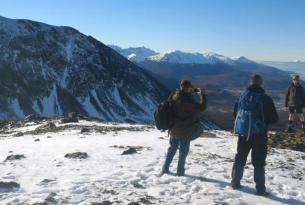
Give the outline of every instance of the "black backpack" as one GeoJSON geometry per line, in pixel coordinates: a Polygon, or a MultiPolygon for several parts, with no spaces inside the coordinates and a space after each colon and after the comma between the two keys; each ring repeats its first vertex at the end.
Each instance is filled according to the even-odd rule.
{"type": "Polygon", "coordinates": [[[173,105],[172,100],[167,100],[165,101],[164,101],[159,105],[154,113],[155,124],[156,124],[157,129],[165,131],[165,130],[169,130],[173,127],[174,123],[174,118],[173,105]]]}

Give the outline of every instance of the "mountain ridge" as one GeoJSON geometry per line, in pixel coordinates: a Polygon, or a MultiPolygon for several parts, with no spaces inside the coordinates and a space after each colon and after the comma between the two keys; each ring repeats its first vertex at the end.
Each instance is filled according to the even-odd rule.
{"type": "Polygon", "coordinates": [[[90,36],[86,36],[73,28],[65,26],[54,26],[29,20],[17,20],[0,17],[0,43],[1,47],[0,54],[0,118],[20,118],[29,114],[50,115],[61,115],[72,111],[109,121],[120,121],[143,122],[152,121],[152,113],[158,103],[167,96],[168,90],[144,70],[126,59],[112,49],[90,36]]]}
{"type": "Polygon", "coordinates": [[[132,61],[136,62],[147,61],[145,60],[152,61],[169,63],[188,64],[213,64],[220,63],[233,64],[237,63],[256,64],[260,64],[243,56],[229,57],[219,54],[211,52],[202,53],[196,52],[186,52],[179,50],[173,50],[162,53],[159,53],[151,49],[144,47],[145,46],[139,47],[135,47],[123,48],[113,45],[109,46],[118,52],[125,57],[132,61]],[[137,50],[140,51],[145,48],[146,54],[138,54],[137,50]],[[133,58],[129,58],[131,54],[134,54],[133,58]]]}

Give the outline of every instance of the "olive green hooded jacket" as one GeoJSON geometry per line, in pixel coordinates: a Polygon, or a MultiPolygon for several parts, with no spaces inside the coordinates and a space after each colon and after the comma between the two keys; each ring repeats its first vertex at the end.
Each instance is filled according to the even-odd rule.
{"type": "Polygon", "coordinates": [[[197,138],[202,134],[203,130],[202,126],[199,119],[198,114],[206,109],[206,95],[200,95],[200,103],[196,102],[192,95],[184,92],[178,88],[172,95],[171,93],[170,99],[172,100],[174,113],[174,124],[170,131],[171,137],[189,140],[193,140],[197,138]]]}

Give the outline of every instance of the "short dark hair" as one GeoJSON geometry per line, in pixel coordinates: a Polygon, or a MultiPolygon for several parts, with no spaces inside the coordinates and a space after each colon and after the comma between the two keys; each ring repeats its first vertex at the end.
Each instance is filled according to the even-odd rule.
{"type": "Polygon", "coordinates": [[[300,80],[300,78],[299,74],[293,74],[292,77],[293,80],[297,79],[300,80]]]}
{"type": "Polygon", "coordinates": [[[262,77],[258,74],[255,74],[251,76],[251,80],[250,81],[252,85],[261,85],[263,81],[262,77]]]}
{"type": "Polygon", "coordinates": [[[189,80],[182,80],[180,84],[180,86],[183,90],[183,88],[187,88],[192,87],[191,81],[189,80]]]}

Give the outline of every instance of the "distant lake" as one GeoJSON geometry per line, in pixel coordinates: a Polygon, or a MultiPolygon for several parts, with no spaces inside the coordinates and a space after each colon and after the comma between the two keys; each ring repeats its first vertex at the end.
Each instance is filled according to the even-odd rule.
{"type": "Polygon", "coordinates": [[[275,67],[281,69],[290,73],[297,73],[301,75],[302,80],[305,80],[305,62],[280,62],[264,61],[263,64],[275,67]]]}

